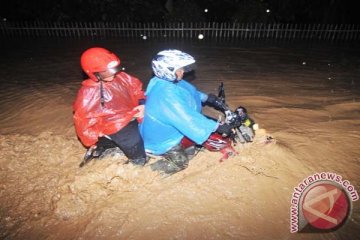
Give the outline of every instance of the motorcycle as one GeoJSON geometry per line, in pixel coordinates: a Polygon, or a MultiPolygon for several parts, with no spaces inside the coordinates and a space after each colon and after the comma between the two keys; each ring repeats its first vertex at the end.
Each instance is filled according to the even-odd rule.
{"type": "MultiPolygon", "coordinates": [[[[238,143],[243,144],[249,143],[253,142],[255,135],[255,130],[257,130],[258,126],[253,119],[249,117],[246,108],[239,106],[233,112],[227,104],[226,105],[224,84],[222,82],[218,89],[218,98],[221,100],[222,104],[221,108],[225,117],[224,122],[229,125],[233,127],[232,131],[230,135],[221,135],[215,132],[211,134],[209,138],[201,146],[210,151],[215,152],[221,152],[223,155],[219,161],[222,162],[230,157],[238,154],[234,148],[238,143]]],[[[181,143],[183,148],[186,149],[194,145],[192,141],[185,137],[181,143]]],[[[219,118],[219,122],[222,120],[219,118]]]]}

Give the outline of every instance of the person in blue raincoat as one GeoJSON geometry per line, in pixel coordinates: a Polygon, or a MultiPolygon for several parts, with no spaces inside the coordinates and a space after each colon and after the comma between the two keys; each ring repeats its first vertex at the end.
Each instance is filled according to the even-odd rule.
{"type": "Polygon", "coordinates": [[[155,76],[150,81],[145,93],[146,96],[145,113],[143,120],[140,126],[140,133],[142,134],[146,151],[151,154],[164,156],[164,158],[151,165],[152,170],[159,170],[168,174],[174,173],[184,169],[187,167],[191,154],[181,144],[182,139],[185,137],[200,145],[207,140],[211,133],[216,131],[222,134],[229,134],[232,128],[229,124],[220,124],[213,120],[208,118],[201,113],[203,103],[216,107],[222,107],[221,102],[214,94],[206,94],[198,90],[190,83],[182,79],[185,71],[190,70],[189,66],[195,62],[194,58],[188,54],[177,50],[165,50],[158,53],[152,60],[152,68],[155,76]]]}

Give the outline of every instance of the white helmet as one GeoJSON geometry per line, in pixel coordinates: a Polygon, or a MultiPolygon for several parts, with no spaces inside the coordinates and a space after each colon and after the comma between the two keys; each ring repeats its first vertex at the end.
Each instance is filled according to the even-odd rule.
{"type": "MultiPolygon", "coordinates": [[[[176,79],[176,75],[175,73],[177,69],[183,68],[191,64],[195,63],[195,59],[190,55],[181,51],[171,49],[173,50],[165,50],[160,52],[153,58],[152,63],[152,68],[155,75],[160,78],[163,79],[170,81],[175,81],[176,79]]],[[[185,69],[186,72],[189,69],[185,69]]]]}

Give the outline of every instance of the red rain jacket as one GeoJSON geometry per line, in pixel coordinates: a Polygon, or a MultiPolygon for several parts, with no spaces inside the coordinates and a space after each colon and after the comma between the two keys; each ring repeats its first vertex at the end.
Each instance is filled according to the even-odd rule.
{"type": "Polygon", "coordinates": [[[99,136],[114,134],[127,125],[133,118],[137,111],[132,110],[139,105],[139,100],[145,98],[142,89],[142,84],[138,79],[123,72],[119,72],[112,81],[108,82],[103,81],[103,93],[105,101],[104,107],[101,106],[100,99],[100,83],[90,79],[83,81],[73,106],[74,115],[73,116],[76,132],[81,141],[84,145],[89,147],[97,142],[99,136]]]}

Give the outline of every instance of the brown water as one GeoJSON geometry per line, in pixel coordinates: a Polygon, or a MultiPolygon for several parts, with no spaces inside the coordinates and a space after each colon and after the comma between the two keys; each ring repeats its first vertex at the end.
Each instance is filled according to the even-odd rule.
{"type": "MultiPolygon", "coordinates": [[[[317,172],[334,172],[349,180],[356,189],[360,191],[360,135],[360,106],[359,47],[316,44],[301,45],[295,44],[280,45],[255,43],[155,42],[148,41],[126,42],[114,41],[56,41],[52,40],[24,41],[3,41],[1,45],[2,56],[0,60],[1,77],[0,162],[0,238],[5,239],[357,239],[360,232],[360,202],[354,202],[351,216],[343,227],[334,232],[326,233],[290,233],[290,199],[295,187],[306,177],[317,172]],[[261,125],[254,143],[236,147],[240,154],[219,164],[220,154],[205,151],[198,154],[187,169],[166,179],[146,167],[138,168],[124,163],[125,159],[108,159],[92,162],[81,170],[77,167],[86,151],[76,137],[72,123],[72,104],[83,77],[79,64],[79,57],[84,49],[94,45],[106,47],[119,54],[128,72],[140,78],[146,84],[151,75],[150,62],[152,56],[161,49],[178,48],[192,54],[197,60],[196,78],[192,83],[205,92],[216,92],[219,83],[224,81],[229,105],[233,107],[240,105],[246,106],[252,117],[261,125]],[[274,136],[276,143],[264,144],[266,135],[274,136]]],[[[205,109],[206,113],[216,116],[216,111],[205,109]]]]}

